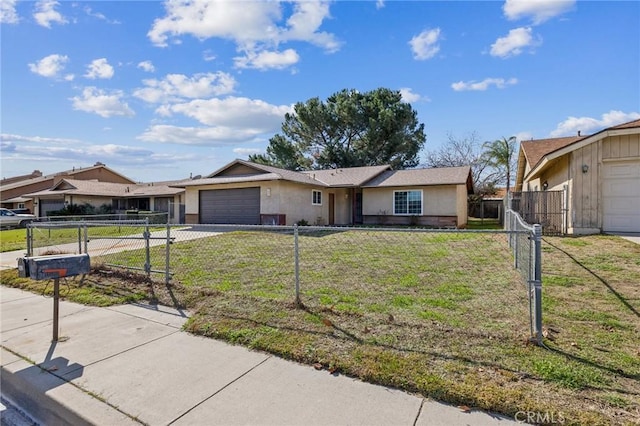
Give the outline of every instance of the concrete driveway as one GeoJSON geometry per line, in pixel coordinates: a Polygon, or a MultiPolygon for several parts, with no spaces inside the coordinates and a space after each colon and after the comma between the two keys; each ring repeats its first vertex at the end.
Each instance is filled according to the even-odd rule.
{"type": "MultiPolygon", "coordinates": [[[[105,239],[96,239],[92,240],[87,244],[88,254],[91,256],[96,256],[110,254],[125,251],[141,249],[145,246],[140,239],[128,239],[120,237],[105,239]]],[[[174,242],[194,240],[208,237],[219,234],[222,232],[198,228],[186,227],[181,229],[172,229],[170,236],[174,242]]],[[[72,243],[62,244],[51,246],[39,247],[35,249],[33,255],[37,256],[49,252],[73,253],[75,254],[79,253],[79,247],[77,242],[72,243]]],[[[12,269],[17,267],[18,258],[21,258],[27,255],[26,249],[0,253],[0,269],[12,269]]],[[[156,231],[151,233],[150,246],[156,246],[166,244],[166,230],[156,231]]],[[[140,234],[135,234],[135,236],[140,236],[140,234]]]]}

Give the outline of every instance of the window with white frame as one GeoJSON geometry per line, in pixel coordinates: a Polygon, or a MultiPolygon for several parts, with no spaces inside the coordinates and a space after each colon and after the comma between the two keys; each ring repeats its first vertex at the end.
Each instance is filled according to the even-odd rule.
{"type": "Polygon", "coordinates": [[[312,204],[315,205],[322,205],[322,192],[318,190],[312,190],[312,204]]]}
{"type": "Polygon", "coordinates": [[[422,195],[423,195],[421,190],[404,190],[402,191],[394,191],[394,215],[422,215],[422,208],[423,204],[422,195]]]}

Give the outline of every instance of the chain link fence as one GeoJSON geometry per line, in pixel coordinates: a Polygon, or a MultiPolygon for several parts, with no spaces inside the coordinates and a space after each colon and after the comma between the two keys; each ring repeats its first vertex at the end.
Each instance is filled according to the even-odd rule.
{"type": "Polygon", "coordinates": [[[505,228],[509,233],[508,242],[513,254],[514,268],[519,271],[526,286],[528,295],[531,335],[537,344],[542,344],[542,261],[541,254],[542,228],[540,224],[532,225],[527,224],[517,212],[507,208],[505,216],[505,228]]]}
{"type": "Polygon", "coordinates": [[[237,311],[250,301],[262,303],[289,303],[318,312],[326,310],[347,316],[357,316],[369,313],[387,313],[398,321],[426,320],[452,325],[483,323],[478,318],[497,321],[504,312],[529,305],[531,337],[541,343],[540,270],[534,228],[525,224],[513,212],[507,211],[507,230],[483,231],[403,228],[201,225],[154,225],[145,221],[33,223],[28,226],[29,256],[50,253],[89,253],[93,264],[134,270],[147,275],[157,274],[168,284],[178,284],[199,296],[223,297],[237,311]],[[527,284],[527,297],[517,283],[523,279],[527,284]]]}

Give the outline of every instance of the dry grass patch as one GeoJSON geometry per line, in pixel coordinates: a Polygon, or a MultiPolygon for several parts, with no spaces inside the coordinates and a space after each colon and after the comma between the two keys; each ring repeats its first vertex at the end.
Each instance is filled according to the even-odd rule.
{"type": "Polygon", "coordinates": [[[172,268],[175,280],[171,287],[143,282],[134,285],[145,297],[189,308],[194,314],[186,326],[189,331],[239,344],[373,382],[393,386],[451,403],[516,415],[517,411],[560,412],[566,424],[633,424],[640,421],[640,351],[639,320],[640,247],[615,237],[547,238],[544,243],[543,291],[547,349],[529,344],[529,315],[525,287],[513,266],[504,234],[381,232],[346,232],[302,233],[300,239],[300,282],[302,309],[294,305],[293,239],[289,233],[235,232],[172,245],[172,268]]]}

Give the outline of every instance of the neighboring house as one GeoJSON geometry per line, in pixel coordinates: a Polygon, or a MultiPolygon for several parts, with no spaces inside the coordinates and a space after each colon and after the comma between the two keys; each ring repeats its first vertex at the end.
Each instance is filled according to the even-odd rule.
{"type": "Polygon", "coordinates": [[[102,163],[96,162],[93,167],[77,168],[53,174],[43,176],[41,172],[37,170],[31,174],[3,179],[0,183],[1,206],[10,209],[20,209],[27,208],[33,213],[40,216],[46,216],[46,211],[58,210],[64,207],[64,201],[61,197],[48,199],[42,204],[35,206],[30,198],[23,196],[27,194],[49,189],[65,178],[77,180],[95,180],[103,182],[107,182],[127,184],[136,184],[134,181],[109,168],[102,163]]]}
{"type": "MultiPolygon", "coordinates": [[[[180,183],[174,182],[139,184],[102,182],[90,180],[63,179],[49,189],[25,195],[34,200],[34,206],[51,205],[53,199],[61,209],[68,205],[73,204],[79,205],[88,204],[96,208],[106,204],[112,208],[113,213],[122,213],[133,210],[140,211],[169,212],[170,223],[180,223],[183,215],[182,208],[184,189],[169,186],[168,183],[180,183]]],[[[36,216],[41,212],[35,211],[36,216]]],[[[45,216],[45,213],[38,216],[45,216]]]]}
{"type": "Polygon", "coordinates": [[[566,232],[570,234],[588,234],[604,232],[640,232],[640,119],[605,129],[592,135],[527,141],[521,142],[518,160],[518,168],[516,178],[516,191],[546,191],[566,189],[565,216],[566,232]]]}
{"type": "Polygon", "coordinates": [[[186,223],[257,224],[270,224],[291,225],[300,221],[320,225],[380,224],[409,225],[453,226],[464,227],[467,222],[467,196],[472,190],[470,167],[432,169],[392,170],[387,165],[297,172],[236,159],[205,178],[176,185],[185,188],[186,223]]]}

